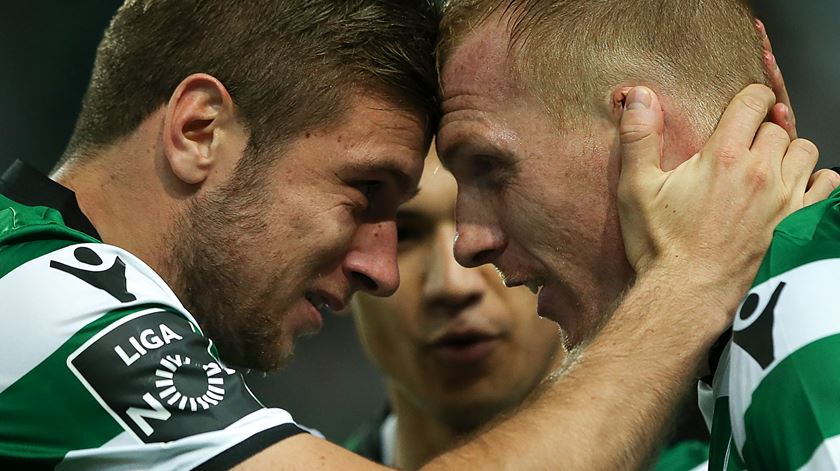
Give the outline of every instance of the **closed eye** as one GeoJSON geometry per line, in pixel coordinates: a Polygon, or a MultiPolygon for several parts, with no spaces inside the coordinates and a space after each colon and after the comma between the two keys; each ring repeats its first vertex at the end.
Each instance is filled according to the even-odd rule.
{"type": "Polygon", "coordinates": [[[383,186],[383,182],[375,180],[366,180],[357,182],[353,185],[365,198],[370,205],[371,200],[375,198],[376,195],[383,186]]]}
{"type": "Polygon", "coordinates": [[[512,163],[504,159],[493,155],[477,154],[468,158],[464,169],[466,176],[477,183],[484,185],[493,186],[502,184],[513,173],[514,167],[512,163]]]}

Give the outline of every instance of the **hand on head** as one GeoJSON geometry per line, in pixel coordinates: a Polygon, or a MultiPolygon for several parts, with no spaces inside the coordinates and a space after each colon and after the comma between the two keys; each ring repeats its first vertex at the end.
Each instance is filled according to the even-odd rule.
{"type": "Polygon", "coordinates": [[[628,92],[620,127],[622,151],[622,168],[618,194],[622,233],[629,261],[640,275],[647,270],[664,269],[669,276],[690,277],[708,282],[710,290],[720,290],[720,296],[708,298],[724,301],[722,312],[731,312],[748,286],[768,245],[774,228],[782,218],[809,203],[823,199],[836,187],[837,179],[819,173],[810,178],[818,156],[818,149],[806,139],[791,139],[786,129],[765,120],[778,103],[771,89],[761,85],[750,85],[735,97],[723,115],[714,133],[702,150],[674,170],[665,173],[660,167],[663,138],[663,112],[656,95],[649,89],[637,87],[628,92]]]}

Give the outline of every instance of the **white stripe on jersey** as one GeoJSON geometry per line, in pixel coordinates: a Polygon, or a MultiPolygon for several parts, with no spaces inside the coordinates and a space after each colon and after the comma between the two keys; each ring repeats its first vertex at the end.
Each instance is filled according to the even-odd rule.
{"type": "Polygon", "coordinates": [[[709,466],[709,462],[708,460],[688,471],[707,471],[709,466]]]}
{"type": "Polygon", "coordinates": [[[70,451],[57,467],[55,471],[69,471],[107,468],[116,471],[133,471],[139,469],[154,471],[163,471],[192,469],[259,432],[275,426],[294,422],[290,414],[282,409],[261,409],[246,416],[222,430],[204,433],[166,443],[139,443],[124,432],[99,448],[70,451]]]}
{"type": "MultiPolygon", "coordinates": [[[[776,303],[772,333],[774,359],[765,370],[744,350],[733,342],[731,346],[730,393],[730,408],[733,437],[739,450],[743,449],[745,438],[744,414],[751,404],[753,391],[776,366],[790,354],[819,339],[840,333],[840,306],[836,301],[836,274],[840,272],[840,259],[828,259],[805,264],[768,280],[753,288],[750,292],[758,294],[761,301],[755,312],[761,312],[780,282],[786,283],[776,303]],[[807,305],[807,313],[801,310],[807,305]]],[[[736,316],[734,330],[738,331],[748,327],[759,315],[754,315],[745,321],[736,316]]]]}
{"type": "Polygon", "coordinates": [[[16,268],[0,279],[0,298],[3,304],[3,315],[0,319],[0,357],[15,359],[5,363],[0,373],[0,393],[48,357],[81,328],[111,310],[153,303],[170,306],[197,327],[197,322],[184,308],[164,281],[149,267],[138,258],[119,248],[103,244],[76,244],[31,260],[16,268]],[[74,251],[80,247],[91,248],[104,262],[95,268],[99,270],[111,267],[118,256],[126,264],[127,291],[137,297],[135,301],[123,303],[105,291],[95,287],[70,274],[50,267],[50,262],[55,261],[89,271],[95,271],[93,266],[84,264],[74,257],[74,251]]]}
{"type": "Polygon", "coordinates": [[[802,471],[835,470],[840,469],[840,436],[835,436],[822,442],[813,455],[810,460],[798,470],[802,471]]]}
{"type": "Polygon", "coordinates": [[[721,353],[711,387],[702,381],[698,381],[698,403],[708,430],[711,432],[714,413],[714,409],[718,398],[729,396],[729,353],[732,342],[728,342],[721,353]]]}

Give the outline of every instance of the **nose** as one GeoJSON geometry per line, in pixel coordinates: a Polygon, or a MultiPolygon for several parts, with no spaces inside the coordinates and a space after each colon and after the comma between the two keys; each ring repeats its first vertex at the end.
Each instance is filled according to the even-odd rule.
{"type": "Polygon", "coordinates": [[[457,231],[455,236],[454,249],[455,258],[463,267],[475,267],[492,262],[499,257],[506,247],[507,243],[506,235],[497,222],[494,208],[486,199],[480,198],[470,192],[459,192],[456,208],[456,223],[457,231]]]}
{"type": "Polygon", "coordinates": [[[452,241],[455,229],[450,225],[441,228],[436,234],[434,248],[426,262],[426,269],[423,289],[423,293],[427,303],[431,306],[436,306],[454,314],[480,301],[484,294],[483,278],[478,270],[465,268],[459,264],[452,255],[452,241]]]}
{"type": "Polygon", "coordinates": [[[353,291],[362,291],[375,296],[386,297],[392,295],[398,287],[400,279],[397,263],[397,233],[395,221],[384,222],[368,223],[360,225],[351,248],[344,260],[343,266],[345,273],[349,280],[353,291]]]}

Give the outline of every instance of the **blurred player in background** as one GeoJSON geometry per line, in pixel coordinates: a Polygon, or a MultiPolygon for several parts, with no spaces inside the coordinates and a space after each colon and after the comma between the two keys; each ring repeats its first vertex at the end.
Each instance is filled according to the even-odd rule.
{"type": "MultiPolygon", "coordinates": [[[[518,406],[551,369],[559,367],[566,355],[557,323],[536,315],[536,296],[525,287],[506,288],[491,265],[467,269],[458,264],[454,257],[456,183],[450,172],[443,169],[433,149],[426,161],[419,194],[399,209],[397,217],[398,247],[401,286],[392,297],[381,298],[360,294],[354,300],[353,307],[359,337],[369,358],[383,373],[389,400],[388,408],[380,419],[357,432],[347,443],[348,448],[378,462],[401,469],[414,470],[453,446],[497,416],[518,406]]],[[[708,453],[706,444],[692,440],[664,453],[660,464],[669,471],[689,470],[705,462],[708,453]]]]}

